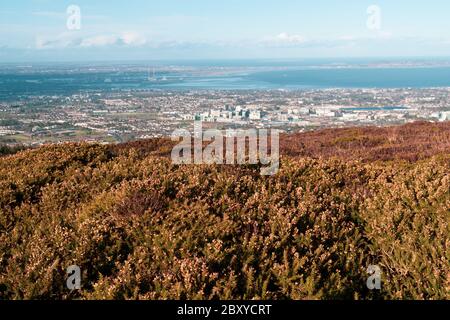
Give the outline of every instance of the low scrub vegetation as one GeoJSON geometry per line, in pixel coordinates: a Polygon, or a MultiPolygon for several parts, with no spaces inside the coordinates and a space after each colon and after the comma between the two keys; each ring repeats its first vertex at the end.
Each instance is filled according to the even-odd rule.
{"type": "Polygon", "coordinates": [[[45,146],[34,150],[27,150],[0,158],[0,299],[376,299],[448,299],[450,287],[449,251],[450,185],[450,153],[443,139],[439,148],[434,143],[449,133],[449,123],[443,125],[425,124],[383,129],[344,129],[350,131],[330,131],[284,137],[282,143],[292,146],[289,153],[284,146],[280,171],[272,177],[260,176],[257,166],[176,166],[166,155],[170,142],[155,140],[111,147],[92,144],[70,144],[45,146]],[[404,155],[379,152],[380,148],[388,148],[391,132],[397,132],[390,144],[406,143],[402,135],[408,135],[417,127],[419,138],[427,129],[436,137],[411,146],[412,151],[404,155]],[[82,290],[71,291],[66,288],[66,268],[78,264],[82,272],[82,290]],[[369,291],[366,285],[368,265],[378,265],[382,271],[382,287],[380,291],[369,291]],[[308,136],[319,138],[323,134],[331,138],[323,140],[322,153],[312,150],[308,136]],[[331,152],[332,145],[354,151],[345,153],[331,152]]]}

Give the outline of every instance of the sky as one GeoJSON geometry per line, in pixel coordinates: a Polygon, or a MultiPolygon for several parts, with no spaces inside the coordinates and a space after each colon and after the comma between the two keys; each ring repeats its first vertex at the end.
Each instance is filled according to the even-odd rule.
{"type": "Polygon", "coordinates": [[[13,0],[0,3],[0,62],[43,61],[172,60],[197,59],[274,59],[360,57],[450,57],[450,2],[445,0],[410,1],[402,0],[236,0],[79,0],[13,0]]]}

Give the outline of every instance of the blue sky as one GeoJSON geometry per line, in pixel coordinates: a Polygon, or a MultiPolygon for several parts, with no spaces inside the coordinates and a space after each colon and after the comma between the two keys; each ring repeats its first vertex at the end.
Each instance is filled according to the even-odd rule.
{"type": "Polygon", "coordinates": [[[305,0],[223,0],[127,0],[16,0],[3,2],[0,6],[0,62],[25,61],[121,60],[179,59],[217,59],[232,58],[241,59],[264,58],[355,57],[418,56],[450,56],[450,2],[446,0],[413,1],[401,0],[305,0]],[[68,15],[66,11],[69,5],[77,5],[81,11],[81,30],[71,30],[67,28],[68,15]],[[374,15],[366,13],[370,5],[376,5],[380,13],[376,28],[369,28],[366,21],[374,15]]]}

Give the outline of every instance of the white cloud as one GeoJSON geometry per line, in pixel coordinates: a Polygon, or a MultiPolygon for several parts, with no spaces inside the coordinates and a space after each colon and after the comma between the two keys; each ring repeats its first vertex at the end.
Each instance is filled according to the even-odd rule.
{"type": "Polygon", "coordinates": [[[277,35],[275,39],[280,42],[291,43],[295,44],[302,43],[306,42],[306,38],[302,37],[304,36],[296,35],[291,35],[287,33],[284,32],[277,35]]]}
{"type": "Polygon", "coordinates": [[[38,36],[36,39],[36,49],[43,49],[66,48],[79,48],[77,47],[86,48],[98,47],[117,46],[143,46],[148,42],[146,38],[138,33],[134,32],[123,32],[119,34],[106,34],[82,36],[75,36],[71,33],[66,32],[54,37],[46,37],[38,36]]]}
{"type": "Polygon", "coordinates": [[[364,46],[367,42],[376,41],[380,43],[395,40],[395,39],[399,40],[401,38],[395,38],[391,32],[385,31],[379,31],[364,37],[360,37],[352,35],[345,35],[332,38],[316,38],[312,39],[299,35],[284,32],[274,36],[265,37],[263,40],[258,42],[258,44],[266,47],[293,48],[342,48],[351,46],[354,47],[360,45],[364,46]]]}
{"type": "Polygon", "coordinates": [[[123,42],[126,45],[130,45],[137,46],[144,45],[147,43],[147,39],[143,36],[138,33],[134,32],[125,32],[123,33],[122,33],[120,38],[123,42]]]}
{"type": "MultiPolygon", "coordinates": [[[[263,38],[244,39],[233,41],[221,41],[207,40],[185,41],[178,39],[161,39],[148,31],[145,34],[133,31],[125,31],[88,33],[85,29],[78,32],[67,32],[54,36],[42,36],[36,38],[35,49],[75,49],[79,48],[86,49],[122,49],[135,48],[137,52],[155,52],[159,50],[167,52],[195,51],[208,53],[216,51],[225,52],[236,50],[242,51],[249,50],[253,52],[273,52],[277,54],[284,52],[292,53],[297,52],[304,54],[308,52],[357,52],[377,52],[378,48],[411,48],[423,46],[439,45],[443,48],[447,48],[449,43],[447,38],[433,40],[405,37],[395,37],[389,33],[371,33],[364,36],[358,35],[344,35],[331,38],[309,38],[296,34],[284,32],[263,38]]],[[[41,31],[41,35],[45,35],[45,31],[41,31]]],[[[134,52],[132,49],[127,52],[134,52]]]]}
{"type": "Polygon", "coordinates": [[[119,38],[117,36],[113,35],[98,35],[100,36],[95,36],[82,39],[79,45],[81,47],[99,47],[117,44],[119,38]]]}
{"type": "Polygon", "coordinates": [[[35,45],[37,49],[63,48],[69,47],[74,45],[75,41],[68,33],[63,33],[54,37],[38,36],[37,36],[35,41],[35,45]]]}
{"type": "Polygon", "coordinates": [[[307,40],[306,38],[300,35],[295,35],[284,32],[277,34],[279,35],[266,37],[261,41],[259,41],[260,44],[268,46],[284,46],[288,45],[289,46],[302,44],[308,41],[307,40]]]}

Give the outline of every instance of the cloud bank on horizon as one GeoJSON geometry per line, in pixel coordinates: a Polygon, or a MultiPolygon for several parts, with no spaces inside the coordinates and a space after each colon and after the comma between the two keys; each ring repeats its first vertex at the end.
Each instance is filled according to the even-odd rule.
{"type": "Polygon", "coordinates": [[[17,0],[13,2],[4,3],[0,9],[0,61],[111,60],[161,59],[284,58],[329,57],[410,56],[450,56],[450,21],[446,13],[450,12],[450,2],[443,0],[431,0],[419,3],[402,0],[393,1],[385,0],[359,0],[337,1],[330,0],[308,1],[283,0],[279,1],[249,0],[243,1],[231,0],[221,3],[210,0],[178,0],[156,1],[133,0],[129,3],[123,1],[77,0],[70,1],[30,0],[17,0]]]}

